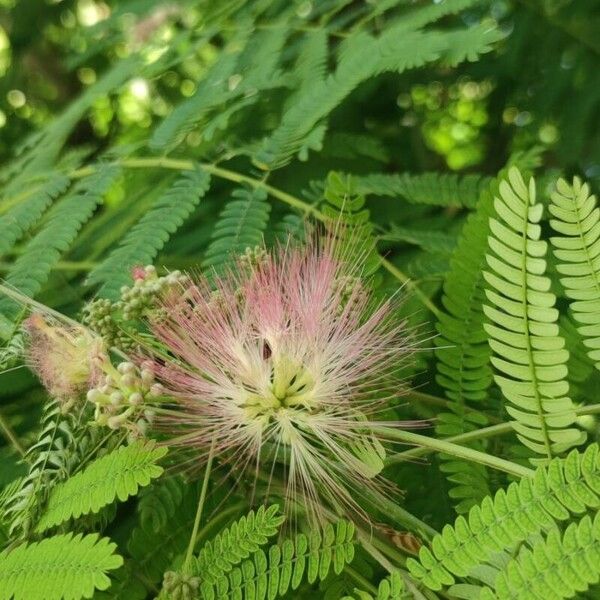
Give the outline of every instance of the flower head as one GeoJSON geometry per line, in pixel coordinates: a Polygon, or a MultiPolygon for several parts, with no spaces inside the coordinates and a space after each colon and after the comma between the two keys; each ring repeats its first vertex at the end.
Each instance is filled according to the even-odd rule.
{"type": "Polygon", "coordinates": [[[153,332],[167,352],[155,357],[153,370],[165,388],[165,395],[175,398],[174,408],[157,412],[157,423],[171,438],[170,442],[198,453],[196,457],[205,458],[213,443],[217,457],[237,471],[252,468],[267,478],[280,473],[288,503],[306,507],[310,517],[321,519],[324,505],[347,511],[359,508],[355,499],[363,488],[382,485],[378,475],[385,455],[374,416],[402,391],[395,372],[412,348],[405,324],[395,317],[394,302],[374,303],[369,287],[360,281],[361,267],[337,256],[336,245],[329,237],[298,246],[281,247],[249,265],[247,260],[212,284],[206,277],[192,284],[190,279],[176,292],[162,297],[162,318],[150,324],[153,332]]]}
{"type": "Polygon", "coordinates": [[[26,360],[28,365],[37,375],[44,386],[52,396],[61,402],[65,411],[92,386],[100,375],[102,361],[107,360],[103,341],[84,327],[71,322],[67,323],[60,322],[56,319],[36,312],[23,322],[27,340],[26,349],[26,360]]]}

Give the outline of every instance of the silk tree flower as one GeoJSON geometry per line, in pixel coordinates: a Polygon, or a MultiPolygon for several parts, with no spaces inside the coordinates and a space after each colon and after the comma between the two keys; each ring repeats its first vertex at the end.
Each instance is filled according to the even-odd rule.
{"type": "Polygon", "coordinates": [[[68,411],[100,377],[103,363],[109,362],[102,340],[86,328],[70,320],[63,322],[48,314],[34,312],[25,321],[23,325],[26,336],[25,357],[27,365],[38,377],[51,396],[59,401],[64,412],[68,411]]]}
{"type": "Polygon", "coordinates": [[[304,506],[310,519],[322,522],[325,507],[348,514],[358,513],[361,490],[387,491],[390,486],[380,475],[385,454],[380,426],[407,427],[412,423],[389,422],[376,419],[404,389],[398,375],[400,364],[414,353],[413,337],[397,315],[398,301],[374,302],[370,288],[360,280],[364,261],[342,256],[337,245],[329,236],[298,246],[291,243],[270,253],[263,250],[212,282],[205,276],[194,282],[189,277],[176,293],[165,294],[160,303],[161,316],[149,325],[163,351],[154,353],[153,369],[164,388],[164,396],[174,399],[171,407],[156,410],[157,428],[167,435],[167,443],[191,451],[191,460],[199,466],[207,462],[210,451],[240,479],[247,469],[268,483],[274,476],[283,481],[286,507],[304,506]]]}

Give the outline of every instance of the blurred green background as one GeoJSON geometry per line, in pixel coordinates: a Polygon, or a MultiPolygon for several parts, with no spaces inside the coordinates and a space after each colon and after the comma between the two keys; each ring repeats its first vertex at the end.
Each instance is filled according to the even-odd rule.
{"type": "MultiPolygon", "coordinates": [[[[395,160],[402,170],[444,169],[495,172],[512,150],[539,145],[548,150],[547,162],[566,171],[576,171],[590,179],[600,178],[600,35],[600,2],[593,0],[497,0],[484,7],[490,17],[500,22],[508,37],[498,50],[486,55],[474,64],[437,72],[434,80],[417,73],[408,86],[398,87],[393,76],[379,83],[379,92],[360,116],[366,129],[380,128],[379,137],[397,149],[395,160]],[[405,152],[406,140],[410,140],[410,156],[405,152]]],[[[128,2],[83,0],[0,0],[0,161],[7,161],[28,133],[49,121],[96,79],[112,62],[133,52],[150,38],[169,44],[180,30],[192,30],[202,23],[202,3],[132,0],[128,2]]],[[[97,100],[90,114],[73,132],[68,144],[108,147],[118,142],[133,142],[146,138],[150,129],[182,99],[192,95],[205,64],[210,61],[210,45],[201,52],[153,79],[133,78],[118,94],[97,100]]],[[[192,133],[186,143],[199,143],[192,133]]]]}

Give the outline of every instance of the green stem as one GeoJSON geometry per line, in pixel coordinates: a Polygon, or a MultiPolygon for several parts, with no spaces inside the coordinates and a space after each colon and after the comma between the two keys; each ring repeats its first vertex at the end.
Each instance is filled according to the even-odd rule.
{"type": "Polygon", "coordinates": [[[0,412],[0,428],[7,439],[12,446],[15,450],[21,457],[25,457],[25,450],[21,443],[9,424],[6,418],[0,412]]]}
{"type": "Polygon", "coordinates": [[[185,573],[189,568],[195,546],[202,514],[206,497],[214,455],[214,451],[216,438],[213,437],[210,448],[202,486],[194,523],[187,550],[183,569],[185,573]]]}
{"type": "Polygon", "coordinates": [[[357,571],[349,565],[345,565],[344,569],[348,574],[363,590],[375,595],[377,594],[377,588],[373,584],[357,571]]]}
{"type": "Polygon", "coordinates": [[[393,521],[399,528],[408,530],[419,534],[427,539],[431,539],[439,533],[436,530],[411,513],[406,510],[382,493],[365,485],[359,494],[376,509],[380,511],[393,521]]]}
{"type": "Polygon", "coordinates": [[[444,440],[429,437],[402,430],[384,427],[378,427],[377,432],[391,439],[405,443],[430,448],[431,450],[458,457],[473,462],[477,463],[520,477],[530,477],[534,474],[533,470],[504,459],[489,455],[485,453],[444,440]]]}
{"type": "MultiPolygon", "coordinates": [[[[447,438],[444,441],[456,444],[464,444],[474,441],[511,433],[513,429],[510,422],[505,422],[482,428],[470,432],[447,438]]],[[[386,461],[386,465],[393,464],[403,461],[418,458],[434,452],[436,448],[421,446],[416,448],[392,455],[386,461]]],[[[600,414],[600,404],[577,406],[574,411],[578,416],[600,414]]],[[[417,398],[435,405],[441,403],[445,403],[443,399],[423,394],[429,399],[421,398],[417,398]]],[[[411,392],[411,396],[416,392],[411,392]]]]}
{"type": "Polygon", "coordinates": [[[208,533],[218,524],[228,519],[232,515],[239,514],[243,509],[247,507],[247,502],[243,501],[237,503],[222,510],[200,529],[197,534],[196,538],[198,541],[205,539],[208,533]]]}
{"type": "Polygon", "coordinates": [[[407,288],[414,293],[429,310],[436,316],[440,316],[440,311],[433,303],[427,295],[406,275],[398,268],[385,258],[381,258],[381,263],[383,267],[399,281],[406,285],[407,288]]]}
{"type": "MultiPolygon", "coordinates": [[[[90,270],[95,267],[99,263],[91,261],[60,261],[53,266],[53,270],[64,271],[85,271],[90,270]]],[[[12,268],[13,264],[5,262],[0,262],[0,271],[4,272],[8,271],[12,268]]]]}
{"type": "MultiPolygon", "coordinates": [[[[483,439],[511,433],[513,429],[510,422],[506,422],[483,428],[478,429],[471,432],[466,433],[446,438],[443,440],[453,444],[466,444],[471,441],[483,439]]],[[[386,465],[393,464],[404,461],[417,458],[428,454],[435,451],[436,448],[421,446],[416,448],[392,455],[386,461],[386,465]]]]}
{"type": "Polygon", "coordinates": [[[575,414],[579,416],[596,414],[600,414],[600,403],[596,404],[579,406],[575,408],[575,414]]]}

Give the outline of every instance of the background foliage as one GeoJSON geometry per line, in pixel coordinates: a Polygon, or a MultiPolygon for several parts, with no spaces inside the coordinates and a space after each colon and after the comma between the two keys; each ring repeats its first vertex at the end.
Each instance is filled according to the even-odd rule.
{"type": "Polygon", "coordinates": [[[404,492],[400,500],[375,499],[368,509],[375,528],[367,533],[342,520],[323,531],[287,532],[277,507],[250,507],[243,489],[227,498],[215,479],[207,496],[209,519],[199,533],[194,573],[179,573],[200,490],[195,480],[162,475],[163,452],[149,445],[121,447],[122,440],[91,431],[75,418],[63,417],[21,362],[23,308],[8,297],[0,298],[0,584],[0,598],[213,598],[539,598],[598,597],[600,541],[600,471],[596,397],[600,343],[600,213],[593,195],[600,181],[600,7],[590,0],[444,0],[440,1],[284,0],[126,0],[0,0],[0,275],[11,286],[74,318],[90,298],[117,300],[135,265],[154,263],[161,270],[222,268],[234,254],[302,232],[305,219],[338,218],[350,224],[374,248],[367,264],[378,293],[386,295],[405,285],[405,316],[429,339],[406,374],[413,388],[393,418],[432,419],[424,434],[468,449],[459,457],[448,447],[406,449],[388,458],[386,473],[404,492]],[[508,476],[494,457],[517,465],[508,476]],[[43,592],[34,573],[45,572],[43,592]]]}

